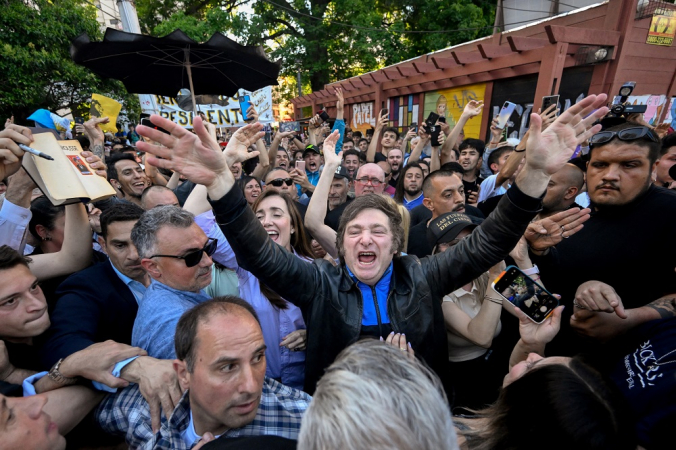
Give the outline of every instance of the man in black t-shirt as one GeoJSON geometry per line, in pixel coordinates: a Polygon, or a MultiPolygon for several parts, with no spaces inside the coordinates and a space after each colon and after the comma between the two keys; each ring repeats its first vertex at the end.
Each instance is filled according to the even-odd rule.
{"type": "Polygon", "coordinates": [[[465,193],[467,197],[467,203],[476,206],[478,198],[479,187],[484,179],[479,176],[478,172],[482,162],[482,157],[485,146],[484,142],[478,139],[473,139],[469,138],[462,141],[459,147],[460,155],[458,161],[463,168],[463,181],[465,193]]]}

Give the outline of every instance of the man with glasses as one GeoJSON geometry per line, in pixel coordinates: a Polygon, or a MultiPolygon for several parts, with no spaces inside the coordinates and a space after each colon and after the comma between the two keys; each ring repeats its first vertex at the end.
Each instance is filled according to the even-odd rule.
{"type": "Polygon", "coordinates": [[[203,289],[211,283],[211,256],[217,248],[217,240],[208,238],[204,232],[195,221],[192,214],[176,206],[158,206],[144,213],[132,229],[131,238],[137,250],[142,265],[152,280],[143,297],[139,302],[139,307],[132,334],[132,342],[147,351],[150,356],[160,359],[175,359],[174,330],[181,315],[190,308],[209,299],[203,289]]]}
{"type": "MultiPolygon", "coordinates": [[[[307,208],[307,205],[299,202],[298,192],[294,185],[294,181],[288,171],[282,168],[277,167],[272,169],[265,177],[263,190],[273,190],[285,195],[287,195],[293,200],[295,205],[298,209],[301,216],[304,219],[307,208]]],[[[309,201],[307,197],[303,194],[303,199],[309,201]]]]}
{"type": "MultiPolygon", "coordinates": [[[[676,240],[671,238],[676,217],[676,192],[652,185],[652,177],[660,151],[660,140],[650,129],[626,122],[598,133],[591,138],[590,158],[587,168],[587,183],[592,211],[591,217],[580,232],[568,239],[569,231],[564,228],[556,235],[542,236],[529,242],[534,262],[541,268],[544,283],[551,292],[560,293],[569,315],[575,312],[570,324],[583,334],[604,339],[614,337],[645,321],[660,318],[662,312],[646,304],[655,299],[676,292],[676,240]],[[596,304],[596,312],[573,309],[573,300],[580,301],[587,297],[596,304]]],[[[576,352],[583,344],[571,339],[568,321],[564,319],[562,331],[554,342],[567,345],[561,351],[576,352]]]]}
{"type": "MultiPolygon", "coordinates": [[[[354,182],[355,199],[365,195],[373,193],[378,194],[383,194],[386,184],[385,178],[385,173],[381,167],[377,164],[371,163],[367,163],[358,169],[354,182]]],[[[350,202],[340,205],[327,213],[325,220],[325,224],[337,231],[341,215],[350,202]]]]}

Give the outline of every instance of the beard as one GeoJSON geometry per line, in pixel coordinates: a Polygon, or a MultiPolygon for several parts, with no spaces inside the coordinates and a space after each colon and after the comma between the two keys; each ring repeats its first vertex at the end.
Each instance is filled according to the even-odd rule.
{"type": "Polygon", "coordinates": [[[421,189],[414,190],[408,189],[404,189],[405,193],[410,196],[413,197],[417,197],[420,193],[423,190],[421,189]]]}

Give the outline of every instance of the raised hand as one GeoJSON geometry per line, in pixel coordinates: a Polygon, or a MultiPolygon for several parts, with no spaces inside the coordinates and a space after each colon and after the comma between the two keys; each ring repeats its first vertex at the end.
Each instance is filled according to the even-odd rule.
{"type": "Polygon", "coordinates": [[[235,132],[229,141],[223,152],[229,167],[238,162],[243,162],[259,155],[258,151],[249,152],[248,148],[254,145],[264,134],[263,130],[263,125],[259,123],[253,123],[239,129],[235,132]]]}
{"type": "Polygon", "coordinates": [[[484,105],[482,101],[478,101],[472,100],[464,107],[463,114],[471,118],[478,116],[482,111],[484,105]]]}
{"type": "Polygon", "coordinates": [[[21,168],[21,162],[24,152],[19,148],[18,144],[23,144],[29,146],[33,140],[31,131],[25,127],[15,125],[8,120],[4,130],[0,131],[0,180],[3,180],[15,173],[21,168]]]}
{"type": "Polygon", "coordinates": [[[543,119],[536,113],[531,114],[531,126],[526,148],[526,166],[531,170],[537,170],[549,175],[554,174],[568,162],[578,144],[583,142],[601,129],[601,125],[591,125],[596,121],[607,114],[608,109],[605,105],[607,98],[606,94],[588,96],[561,114],[547,129],[543,131],[543,119]]]}
{"type": "Polygon", "coordinates": [[[386,127],[389,121],[389,112],[388,114],[384,114],[378,118],[377,124],[376,126],[376,130],[381,130],[386,127]]]}
{"type": "Polygon", "coordinates": [[[556,104],[551,104],[544,112],[538,113],[542,119],[542,132],[556,120],[558,109],[556,104]]]}
{"type": "Polygon", "coordinates": [[[98,141],[103,142],[105,137],[104,134],[99,125],[109,123],[109,117],[93,117],[87,121],[83,123],[83,127],[85,132],[87,136],[91,142],[98,141]]]}
{"type": "MultiPolygon", "coordinates": [[[[142,151],[149,153],[154,156],[147,156],[146,162],[158,167],[178,172],[194,183],[210,187],[223,174],[230,174],[229,167],[216,140],[212,138],[204,126],[201,118],[195,116],[194,123],[195,135],[173,122],[158,115],[152,115],[150,119],[153,124],[167,130],[171,134],[166,134],[152,128],[141,125],[137,126],[137,133],[162,145],[157,145],[139,141],[136,146],[142,151]]],[[[259,123],[254,125],[247,125],[237,131],[247,130],[250,134],[253,127],[263,128],[259,123]]]]}
{"type": "Polygon", "coordinates": [[[342,155],[342,151],[336,156],[335,149],[336,145],[339,138],[340,134],[338,130],[334,130],[326,139],[323,144],[323,148],[324,158],[325,165],[329,165],[334,164],[334,168],[341,164],[342,155]]]}
{"type": "Polygon", "coordinates": [[[248,118],[252,121],[252,123],[258,122],[259,116],[259,115],[253,105],[252,103],[247,110],[246,114],[248,118]]]}

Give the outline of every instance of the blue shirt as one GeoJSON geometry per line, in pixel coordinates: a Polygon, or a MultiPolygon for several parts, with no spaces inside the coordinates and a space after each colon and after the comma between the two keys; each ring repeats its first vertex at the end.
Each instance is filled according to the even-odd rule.
{"type": "Polygon", "coordinates": [[[343,140],[345,133],[345,128],[346,126],[344,120],[339,120],[337,119],[334,123],[332,130],[332,133],[334,130],[338,130],[340,134],[339,138],[336,144],[335,149],[336,154],[337,154],[342,150],[343,140]]]}
{"type": "Polygon", "coordinates": [[[362,326],[371,326],[378,325],[378,315],[376,309],[373,294],[375,290],[380,316],[380,324],[391,323],[387,311],[387,298],[389,294],[393,265],[391,262],[388,268],[376,285],[372,287],[358,280],[348,267],[346,267],[350,276],[356,283],[362,294],[363,303],[362,326]]]}
{"type": "Polygon", "coordinates": [[[424,196],[422,190],[420,194],[416,199],[409,201],[404,197],[403,200],[403,206],[409,211],[418,206],[423,204],[424,196]]]}
{"type": "Polygon", "coordinates": [[[141,283],[135,280],[134,280],[120,272],[111,261],[111,266],[117,275],[124,284],[129,287],[137,302],[139,304],[146,292],[147,288],[141,283]]]}
{"type": "Polygon", "coordinates": [[[182,314],[196,305],[210,299],[203,291],[196,293],[174,289],[153,279],[145,295],[139,304],[139,308],[132,332],[132,346],[137,346],[147,351],[149,356],[159,359],[175,359],[174,337],[176,326],[182,314]]]}

